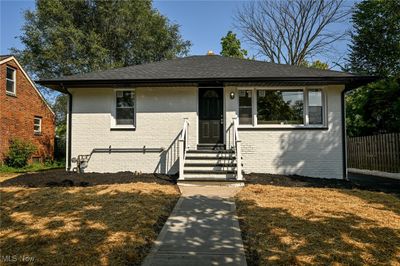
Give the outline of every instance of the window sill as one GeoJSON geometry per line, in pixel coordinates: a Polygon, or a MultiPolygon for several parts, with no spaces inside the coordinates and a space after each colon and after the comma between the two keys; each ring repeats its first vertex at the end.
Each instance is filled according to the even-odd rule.
{"type": "Polygon", "coordinates": [[[291,125],[286,125],[266,126],[247,126],[241,125],[243,126],[238,126],[238,130],[326,130],[330,129],[326,126],[311,126],[291,125]]]}
{"type": "Polygon", "coordinates": [[[110,131],[135,131],[136,129],[136,127],[112,127],[111,126],[110,131]]]}
{"type": "Polygon", "coordinates": [[[6,91],[6,95],[9,96],[17,98],[15,97],[17,97],[16,93],[13,93],[6,91]]]}
{"type": "Polygon", "coordinates": [[[40,132],[34,132],[34,135],[37,136],[42,136],[42,133],[40,132]]]}

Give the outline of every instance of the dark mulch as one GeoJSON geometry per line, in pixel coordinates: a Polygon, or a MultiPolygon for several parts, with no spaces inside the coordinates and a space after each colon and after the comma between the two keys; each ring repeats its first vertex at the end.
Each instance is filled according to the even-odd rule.
{"type": "Polygon", "coordinates": [[[308,177],[295,175],[278,175],[268,174],[252,173],[245,175],[246,182],[250,184],[264,184],[280,186],[289,187],[308,187],[327,188],[350,189],[355,189],[374,191],[379,191],[389,193],[393,193],[400,194],[400,186],[382,186],[378,183],[362,182],[357,182],[350,180],[335,179],[317,178],[308,177]]]}
{"type": "Polygon", "coordinates": [[[35,187],[56,187],[63,186],[67,187],[74,186],[89,186],[109,184],[119,184],[137,182],[155,182],[159,184],[167,184],[176,183],[176,178],[165,175],[153,174],[135,174],[131,172],[105,173],[85,173],[77,174],[79,173],[66,172],[65,169],[56,169],[54,170],[49,170],[40,172],[23,174],[13,178],[4,181],[0,183],[0,187],[14,186],[35,187]]]}

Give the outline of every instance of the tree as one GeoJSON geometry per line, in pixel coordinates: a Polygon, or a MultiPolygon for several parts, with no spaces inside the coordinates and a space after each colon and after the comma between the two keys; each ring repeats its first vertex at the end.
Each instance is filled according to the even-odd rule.
{"type": "Polygon", "coordinates": [[[400,1],[390,0],[386,1],[372,0],[365,0],[355,5],[355,10],[352,16],[353,26],[354,30],[351,35],[352,39],[350,47],[351,51],[350,57],[351,71],[382,76],[383,77],[390,76],[394,76],[400,73],[400,1]]]}
{"type": "Polygon", "coordinates": [[[299,65],[312,68],[322,69],[325,70],[329,69],[329,65],[326,63],[319,60],[315,60],[317,61],[313,61],[311,64],[307,61],[304,61],[299,65]]]}
{"type": "Polygon", "coordinates": [[[331,45],[345,36],[345,31],[337,32],[328,30],[333,24],[342,22],[348,16],[349,12],[344,6],[344,0],[315,1],[305,0],[298,0],[276,1],[260,0],[262,1],[255,1],[245,4],[237,13],[235,17],[237,26],[241,31],[246,40],[257,48],[259,52],[272,62],[299,65],[313,55],[324,53],[332,49],[331,45]]]}
{"type": "Polygon", "coordinates": [[[62,138],[66,135],[66,130],[67,110],[67,97],[66,97],[62,94],[61,94],[56,97],[53,105],[52,106],[53,111],[55,112],[56,118],[56,136],[62,138]]]}
{"type": "Polygon", "coordinates": [[[23,50],[13,49],[28,71],[42,78],[73,74],[162,60],[186,54],[191,43],[183,40],[179,32],[179,25],[171,24],[168,19],[153,8],[150,0],[132,1],[104,0],[79,0],[73,1],[51,0],[36,1],[36,11],[25,11],[25,23],[22,29],[23,33],[20,37],[21,42],[25,46],[23,50]]]}
{"type": "Polygon", "coordinates": [[[362,87],[348,94],[346,98],[346,123],[349,136],[360,136],[381,133],[400,132],[400,17],[400,1],[392,1],[366,0],[356,4],[352,18],[354,31],[351,36],[352,37],[350,57],[350,70],[361,73],[380,76],[382,79],[362,87]]]}
{"type": "Polygon", "coordinates": [[[400,83],[399,79],[393,78],[388,78],[375,82],[371,83],[366,86],[357,89],[347,95],[346,100],[346,121],[347,131],[349,136],[361,136],[382,133],[400,132],[400,83]]]}
{"type": "MultiPolygon", "coordinates": [[[[12,49],[29,73],[36,78],[48,78],[100,70],[168,59],[178,56],[187,54],[191,44],[183,39],[179,32],[179,25],[170,23],[168,19],[153,8],[151,0],[131,1],[107,0],[77,0],[73,1],[51,0],[36,1],[36,10],[25,12],[25,21],[20,39],[24,46],[22,50],[12,49]]],[[[53,106],[56,112],[57,122],[57,135],[61,138],[65,136],[66,105],[66,95],[57,97],[53,106]]]]}
{"type": "Polygon", "coordinates": [[[247,50],[241,48],[241,43],[239,39],[237,39],[236,34],[229,30],[226,36],[221,38],[221,43],[222,49],[220,54],[224,56],[230,57],[245,58],[248,54],[247,50]]]}

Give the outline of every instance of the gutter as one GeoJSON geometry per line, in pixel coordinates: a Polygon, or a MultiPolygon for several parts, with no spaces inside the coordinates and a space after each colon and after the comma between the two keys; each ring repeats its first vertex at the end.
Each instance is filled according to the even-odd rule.
{"type": "Polygon", "coordinates": [[[68,135],[67,144],[68,142],[67,150],[68,154],[67,163],[67,171],[70,172],[71,170],[71,160],[72,142],[71,144],[72,136],[72,102],[73,98],[71,93],[68,90],[68,89],[63,86],[63,84],[60,85],[67,94],[69,98],[68,99],[68,126],[67,124],[68,135]]]}
{"type": "Polygon", "coordinates": [[[39,80],[35,82],[40,84],[65,93],[64,83],[70,87],[86,88],[102,86],[123,86],[162,85],[174,83],[175,84],[200,83],[209,82],[232,83],[238,83],[248,82],[257,83],[261,82],[274,83],[281,83],[283,82],[294,85],[303,82],[313,85],[332,84],[346,84],[354,88],[372,81],[376,81],[377,77],[367,76],[348,76],[344,77],[267,77],[254,77],[238,78],[234,77],[228,78],[185,78],[177,79],[179,78],[155,79],[105,79],[77,80],[56,79],[50,80],[39,80]]]}
{"type": "Polygon", "coordinates": [[[346,116],[345,99],[345,95],[348,90],[345,88],[341,93],[341,111],[342,131],[342,158],[343,178],[344,180],[348,180],[347,171],[347,148],[346,129],[346,116]]]}

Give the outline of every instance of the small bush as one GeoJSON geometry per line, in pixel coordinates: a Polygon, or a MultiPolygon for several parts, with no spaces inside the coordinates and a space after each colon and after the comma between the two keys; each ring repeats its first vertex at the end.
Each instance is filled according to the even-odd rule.
{"type": "Polygon", "coordinates": [[[29,141],[20,139],[14,139],[12,140],[11,140],[8,153],[6,154],[5,163],[8,166],[17,168],[21,168],[27,165],[29,158],[35,153],[37,149],[36,146],[29,141]]]}

